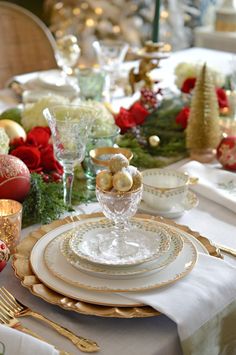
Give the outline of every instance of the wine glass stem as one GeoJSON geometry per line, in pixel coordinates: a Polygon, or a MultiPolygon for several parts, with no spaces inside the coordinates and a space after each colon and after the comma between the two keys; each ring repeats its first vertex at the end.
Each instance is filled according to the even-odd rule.
{"type": "Polygon", "coordinates": [[[63,168],[64,169],[63,178],[64,202],[66,206],[70,207],[72,206],[71,201],[72,193],[72,189],[74,177],[74,169],[73,165],[64,165],[63,168]]]}

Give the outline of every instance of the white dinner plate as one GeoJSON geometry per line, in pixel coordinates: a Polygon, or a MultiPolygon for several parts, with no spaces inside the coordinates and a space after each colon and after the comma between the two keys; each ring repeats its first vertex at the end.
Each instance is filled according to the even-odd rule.
{"type": "MultiPolygon", "coordinates": [[[[128,292],[143,291],[161,287],[171,284],[187,275],[193,268],[197,260],[197,252],[193,243],[188,238],[184,242],[184,246],[182,251],[175,260],[165,268],[155,273],[146,276],[129,279],[116,280],[99,278],[77,271],[77,286],[89,290],[108,292],[128,292]]],[[[55,234],[50,240],[50,231],[34,245],[31,253],[30,260],[33,269],[37,277],[42,267],[37,268],[38,264],[36,260],[38,256],[44,254],[45,248],[50,241],[56,237],[55,234]]],[[[59,245],[58,246],[58,253],[56,249],[51,256],[51,263],[57,266],[54,271],[60,279],[59,268],[64,269],[71,265],[61,256],[59,245]]],[[[80,221],[81,225],[82,225],[84,221],[80,221]]]]}
{"type": "Polygon", "coordinates": [[[176,218],[180,216],[186,211],[188,211],[198,206],[199,201],[197,196],[196,195],[196,194],[191,191],[188,191],[187,195],[183,203],[181,204],[177,204],[170,209],[172,210],[166,211],[161,211],[157,209],[155,209],[149,206],[146,202],[142,200],[139,205],[139,211],[145,213],[151,214],[153,215],[162,216],[166,218],[176,218]]]}
{"type": "MultiPolygon", "coordinates": [[[[149,262],[132,266],[122,267],[113,267],[108,265],[102,266],[91,263],[81,259],[75,254],[74,254],[69,245],[71,235],[70,231],[55,238],[55,241],[59,243],[61,253],[72,266],[79,270],[99,277],[126,278],[133,277],[134,275],[138,275],[156,270],[160,270],[176,259],[183,247],[183,243],[181,235],[176,231],[172,229],[168,229],[168,232],[171,238],[170,241],[170,246],[168,250],[163,254],[154,260],[149,262]]],[[[45,260],[49,270],[51,266],[51,260],[48,264],[47,261],[51,252],[49,249],[55,247],[52,244],[54,240],[47,245],[45,252],[45,260]]]]}
{"type": "Polygon", "coordinates": [[[142,247],[135,248],[135,252],[131,254],[127,254],[112,258],[106,254],[106,250],[100,249],[100,241],[103,242],[105,237],[110,236],[114,229],[114,224],[109,219],[100,219],[102,220],[93,222],[86,220],[80,226],[80,227],[71,231],[71,237],[69,243],[70,247],[74,254],[75,254],[83,260],[99,265],[106,265],[120,267],[137,265],[155,259],[165,253],[169,248],[171,238],[167,228],[155,221],[139,219],[130,219],[129,223],[130,227],[125,233],[125,237],[129,236],[129,240],[133,243],[138,244],[142,247]]]}
{"type": "MultiPolygon", "coordinates": [[[[183,238],[184,244],[182,251],[174,261],[161,270],[146,274],[139,275],[138,277],[117,279],[113,278],[101,278],[79,271],[72,267],[62,255],[60,251],[60,245],[55,238],[51,243],[53,246],[47,250],[51,252],[47,254],[46,265],[50,268],[49,270],[57,277],[67,282],[76,286],[90,290],[106,292],[132,292],[149,290],[162,287],[171,284],[187,275],[193,268],[197,260],[197,250],[191,241],[183,238]]],[[[34,248],[32,251],[32,256],[34,253],[34,248]]]]}
{"type": "MultiPolygon", "coordinates": [[[[49,271],[44,261],[44,252],[46,247],[48,243],[56,237],[65,232],[71,230],[71,228],[79,226],[82,221],[77,221],[60,226],[49,232],[38,241],[42,241],[42,245],[40,242],[40,249],[37,247],[34,251],[34,256],[31,255],[30,260],[33,260],[32,267],[34,272],[41,281],[43,283],[47,286],[53,290],[71,298],[85,302],[93,304],[98,304],[108,306],[126,307],[130,307],[141,306],[141,303],[135,303],[132,301],[117,294],[108,292],[107,293],[99,292],[83,289],[67,283],[64,281],[58,278],[49,271]]],[[[185,237],[192,241],[196,247],[199,253],[209,254],[207,250],[198,240],[187,233],[183,232],[185,237]]],[[[96,218],[92,218],[91,220],[98,220],[102,218],[100,216],[96,218]]],[[[176,228],[174,229],[180,230],[176,228]]]]}

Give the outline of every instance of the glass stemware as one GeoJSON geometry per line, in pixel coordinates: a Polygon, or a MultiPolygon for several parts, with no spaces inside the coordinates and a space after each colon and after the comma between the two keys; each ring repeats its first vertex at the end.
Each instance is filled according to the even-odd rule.
{"type": "Polygon", "coordinates": [[[142,187],[136,190],[124,193],[104,191],[96,187],[96,193],[97,199],[105,216],[114,222],[114,227],[112,231],[104,232],[99,235],[99,249],[105,256],[113,260],[122,259],[123,257],[136,255],[140,250],[140,242],[144,244],[142,246],[145,250],[145,243],[143,239],[143,235],[140,235],[139,231],[130,228],[129,220],[136,212],[142,197],[142,187]]]}
{"type": "Polygon", "coordinates": [[[128,50],[129,45],[125,42],[121,41],[109,40],[102,40],[93,42],[93,46],[95,50],[98,60],[100,67],[107,73],[109,77],[109,81],[110,91],[114,91],[115,85],[115,81],[119,73],[121,65],[123,62],[125,57],[128,50]]]}
{"type": "Polygon", "coordinates": [[[83,105],[57,105],[49,109],[49,108],[44,109],[43,113],[48,123],[51,130],[54,149],[55,154],[57,158],[62,165],[64,170],[63,175],[64,200],[65,206],[71,207],[71,199],[75,165],[79,163],[84,159],[86,148],[87,139],[89,135],[94,119],[96,115],[96,111],[90,107],[83,105]]]}
{"type": "Polygon", "coordinates": [[[79,57],[80,57],[80,48],[76,37],[72,35],[67,35],[58,39],[56,43],[57,45],[56,52],[55,54],[58,66],[60,67],[65,75],[65,76],[70,75],[72,74],[73,70],[73,68],[77,65],[79,57]]]}

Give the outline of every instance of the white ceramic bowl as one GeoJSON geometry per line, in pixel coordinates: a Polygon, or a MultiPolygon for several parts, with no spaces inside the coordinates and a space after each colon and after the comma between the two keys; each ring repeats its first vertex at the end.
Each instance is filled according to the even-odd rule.
{"type": "Polygon", "coordinates": [[[146,204],[155,209],[161,211],[168,211],[174,206],[183,202],[187,194],[190,179],[188,174],[179,171],[166,169],[149,169],[142,172],[143,180],[143,199],[146,203],[146,204]]]}

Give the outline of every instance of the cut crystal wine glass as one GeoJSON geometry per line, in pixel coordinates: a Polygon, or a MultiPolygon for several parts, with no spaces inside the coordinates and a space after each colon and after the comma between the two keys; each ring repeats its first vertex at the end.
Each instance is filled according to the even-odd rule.
{"type": "Polygon", "coordinates": [[[76,37],[72,35],[67,35],[58,39],[56,43],[57,45],[56,52],[55,54],[58,66],[60,67],[65,75],[65,76],[70,75],[72,74],[73,70],[77,64],[80,56],[81,51],[76,37]]]}
{"type": "Polygon", "coordinates": [[[119,74],[120,68],[124,60],[128,50],[129,45],[126,42],[114,40],[110,40],[102,40],[93,42],[93,46],[95,50],[100,67],[108,74],[109,80],[110,91],[114,91],[115,87],[115,82],[119,74]]]}
{"type": "Polygon", "coordinates": [[[72,188],[74,176],[74,167],[84,159],[86,148],[87,139],[89,135],[93,122],[94,118],[96,118],[96,112],[93,108],[83,105],[59,105],[44,109],[43,113],[48,123],[51,130],[54,149],[56,157],[63,166],[63,177],[64,199],[65,206],[71,207],[71,202],[72,188]]]}

